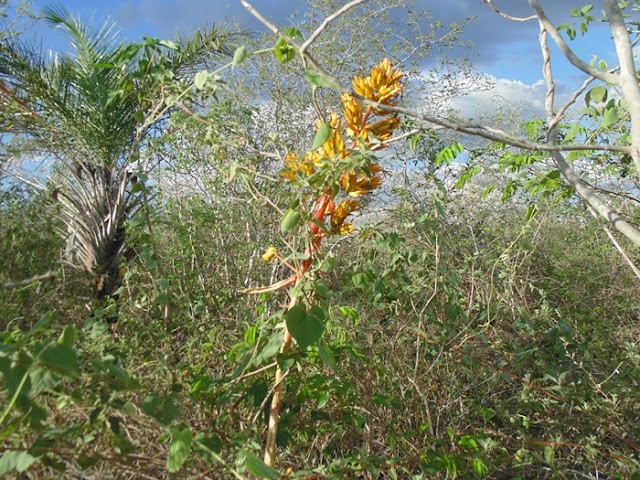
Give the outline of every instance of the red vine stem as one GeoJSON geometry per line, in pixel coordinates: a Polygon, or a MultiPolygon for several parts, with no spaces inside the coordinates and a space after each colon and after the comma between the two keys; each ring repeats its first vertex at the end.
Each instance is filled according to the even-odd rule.
{"type": "MultiPolygon", "coordinates": [[[[332,195],[324,193],[317,200],[312,218],[307,227],[310,235],[310,243],[306,250],[307,256],[295,274],[286,281],[297,286],[311,266],[314,258],[314,254],[319,250],[323,237],[321,228],[324,223],[324,217],[334,208],[332,195]]],[[[265,445],[264,461],[266,465],[273,466],[275,461],[276,443],[282,397],[283,381],[285,373],[279,365],[276,370],[274,388],[270,408],[270,412],[265,445]]],[[[290,349],[292,342],[292,337],[285,323],[283,341],[280,348],[280,354],[286,354],[290,349]]],[[[298,297],[290,296],[287,312],[297,304],[298,297]]]]}

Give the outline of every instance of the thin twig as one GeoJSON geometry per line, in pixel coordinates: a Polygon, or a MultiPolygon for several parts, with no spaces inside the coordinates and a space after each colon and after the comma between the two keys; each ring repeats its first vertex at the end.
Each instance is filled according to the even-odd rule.
{"type": "Polygon", "coordinates": [[[486,5],[498,14],[503,17],[511,21],[524,22],[536,19],[536,15],[532,15],[528,17],[520,17],[512,16],[503,12],[494,5],[491,0],[482,0],[486,5]]]}
{"type": "Polygon", "coordinates": [[[299,51],[302,56],[306,50],[319,36],[328,26],[330,23],[345,13],[349,10],[361,4],[366,2],[368,0],[354,0],[347,4],[346,4],[335,12],[324,19],[318,27],[310,36],[300,47],[299,51]]]}
{"type": "MultiPolygon", "coordinates": [[[[607,236],[615,248],[620,254],[630,267],[638,279],[640,279],[640,269],[634,264],[633,260],[629,257],[625,251],[619,243],[609,228],[605,225],[601,225],[607,236]]],[[[587,207],[590,213],[596,218],[598,218],[597,214],[590,205],[587,204],[587,207]]]]}
{"type": "Polygon", "coordinates": [[[274,367],[275,366],[277,366],[277,362],[273,362],[269,364],[256,370],[243,374],[229,382],[231,384],[239,382],[241,380],[251,377],[268,370],[274,367]]]}
{"type": "Polygon", "coordinates": [[[58,274],[54,271],[50,270],[50,271],[20,281],[12,282],[6,282],[0,286],[4,289],[10,289],[19,288],[25,286],[47,279],[56,278],[58,274]]]}
{"type": "Polygon", "coordinates": [[[265,397],[258,408],[252,419],[252,424],[255,424],[261,412],[263,412],[267,404],[272,398],[272,396],[275,390],[284,380],[289,374],[290,370],[287,370],[282,376],[279,380],[269,391],[265,396],[265,397]]]}

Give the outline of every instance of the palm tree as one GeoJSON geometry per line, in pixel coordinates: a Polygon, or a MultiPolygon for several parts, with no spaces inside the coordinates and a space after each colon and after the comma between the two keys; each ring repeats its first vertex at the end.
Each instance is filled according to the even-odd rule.
{"type": "Polygon", "coordinates": [[[48,159],[47,182],[30,179],[31,185],[49,189],[52,200],[58,203],[63,226],[58,233],[66,240],[66,258],[73,265],[95,275],[97,297],[110,296],[119,286],[119,264],[132,253],[126,239],[126,224],[146,202],[144,190],[136,180],[135,171],[140,166],[146,142],[167,124],[166,119],[171,112],[170,89],[176,85],[187,85],[196,70],[233,53],[232,43],[240,34],[214,27],[171,43],[149,39],[141,43],[120,42],[112,23],[93,30],[59,7],[43,9],[44,21],[65,31],[75,54],[42,54],[41,50],[18,39],[7,38],[0,44],[0,133],[9,134],[13,157],[48,159]]]}

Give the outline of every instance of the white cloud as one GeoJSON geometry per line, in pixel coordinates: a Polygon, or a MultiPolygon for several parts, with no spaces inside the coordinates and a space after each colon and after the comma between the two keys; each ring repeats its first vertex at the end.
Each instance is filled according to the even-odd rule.
{"type": "Polygon", "coordinates": [[[467,92],[464,96],[457,97],[450,100],[451,106],[459,111],[461,117],[476,119],[490,117],[499,114],[513,115],[515,111],[523,118],[539,117],[544,115],[544,106],[546,91],[546,85],[542,79],[532,84],[528,84],[521,81],[487,75],[486,79],[491,86],[485,89],[467,92]]]}

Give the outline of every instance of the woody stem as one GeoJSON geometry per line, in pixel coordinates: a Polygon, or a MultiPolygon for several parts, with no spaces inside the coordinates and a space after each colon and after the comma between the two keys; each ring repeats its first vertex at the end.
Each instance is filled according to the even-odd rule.
{"type": "MultiPolygon", "coordinates": [[[[275,460],[276,446],[276,442],[281,404],[284,370],[278,365],[275,376],[275,380],[273,394],[270,407],[270,413],[265,446],[264,463],[269,466],[273,466],[275,460]]],[[[283,341],[280,350],[281,355],[287,353],[290,348],[292,341],[292,337],[285,323],[283,341]]],[[[296,305],[298,297],[290,297],[287,311],[296,305]]],[[[296,283],[300,282],[300,277],[296,283]]]]}
{"type": "MultiPolygon", "coordinates": [[[[275,460],[276,446],[276,442],[279,420],[279,414],[281,406],[284,374],[286,374],[278,364],[276,371],[272,398],[270,408],[269,420],[265,445],[264,463],[269,466],[273,466],[275,460]]],[[[316,202],[316,208],[313,215],[313,221],[309,222],[308,229],[310,236],[310,244],[307,250],[309,257],[303,261],[296,275],[296,280],[292,290],[300,283],[311,266],[314,255],[318,250],[323,237],[319,235],[321,229],[319,223],[323,223],[326,210],[332,199],[329,195],[323,194],[316,202]]],[[[280,348],[280,353],[285,354],[289,351],[292,341],[292,337],[285,323],[283,341],[280,348]]],[[[290,296],[287,311],[291,310],[298,302],[298,296],[290,296]]]]}

